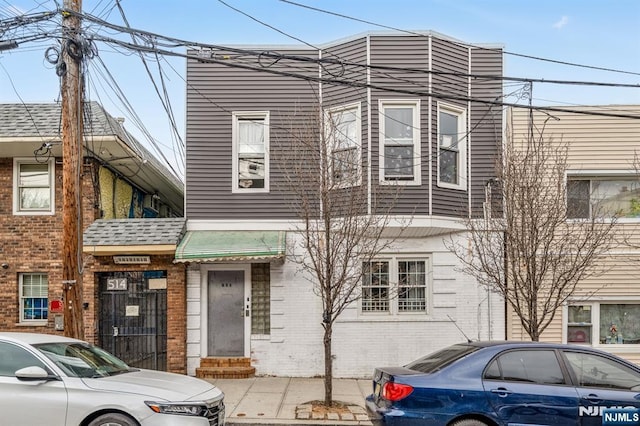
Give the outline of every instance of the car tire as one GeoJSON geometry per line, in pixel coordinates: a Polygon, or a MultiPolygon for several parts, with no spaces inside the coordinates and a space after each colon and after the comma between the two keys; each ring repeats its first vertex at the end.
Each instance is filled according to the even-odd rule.
{"type": "Polygon", "coordinates": [[[465,419],[454,422],[449,426],[489,426],[484,422],[480,420],[474,419],[465,419]]]}
{"type": "Polygon", "coordinates": [[[129,416],[119,413],[107,413],[97,417],[88,424],[88,426],[139,426],[138,422],[129,416]]]}

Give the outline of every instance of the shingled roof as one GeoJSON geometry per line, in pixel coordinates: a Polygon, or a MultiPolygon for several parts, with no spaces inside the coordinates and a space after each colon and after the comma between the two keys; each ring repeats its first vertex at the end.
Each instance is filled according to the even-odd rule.
{"type": "Polygon", "coordinates": [[[186,218],[130,218],[126,219],[95,220],[85,231],[83,237],[84,253],[112,254],[114,251],[119,252],[135,253],[144,252],[152,255],[156,248],[162,247],[166,250],[173,251],[183,237],[186,230],[186,218]]]}
{"type": "MultiPolygon", "coordinates": [[[[49,137],[59,137],[61,133],[61,103],[35,103],[33,104],[0,104],[0,137],[30,137],[34,136],[49,137]]],[[[96,102],[90,102],[86,104],[84,115],[84,133],[100,136],[116,135],[129,142],[124,130],[118,121],[104,110],[101,105],[96,102]]]]}

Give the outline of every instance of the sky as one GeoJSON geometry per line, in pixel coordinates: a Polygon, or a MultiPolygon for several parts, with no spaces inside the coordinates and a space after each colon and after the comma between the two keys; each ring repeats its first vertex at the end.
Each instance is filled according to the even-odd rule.
{"type": "MultiPolygon", "coordinates": [[[[533,104],[543,106],[640,104],[640,1],[634,0],[325,0],[284,0],[119,0],[119,4],[129,25],[133,28],[193,42],[221,45],[269,45],[300,45],[304,42],[316,46],[367,32],[388,32],[392,28],[405,31],[434,31],[468,43],[502,45],[507,53],[504,58],[504,76],[551,80],[598,82],[633,85],[638,87],[601,87],[593,85],[558,85],[539,83],[533,85],[533,104]],[[310,8],[322,9],[333,13],[324,13],[310,8]],[[541,60],[526,58],[521,55],[545,59],[541,60]],[[589,66],[572,66],[565,63],[589,66]]],[[[156,156],[167,158],[171,169],[182,178],[184,171],[178,137],[172,135],[170,120],[140,57],[128,50],[96,43],[97,54],[87,65],[87,97],[102,104],[112,116],[125,117],[125,127],[156,156]]],[[[59,27],[51,24],[30,25],[27,30],[3,31],[4,24],[17,16],[56,9],[56,0],[0,0],[0,41],[47,31],[46,39],[20,42],[18,49],[0,51],[0,103],[54,102],[59,99],[60,84],[53,65],[44,58],[47,48],[56,46],[59,27]]],[[[178,133],[184,142],[186,59],[170,57],[146,62],[157,83],[160,69],[178,133]]],[[[126,25],[116,0],[83,0],[82,11],[117,25],[126,25]]],[[[129,37],[93,24],[87,30],[128,41],[129,37]]]]}

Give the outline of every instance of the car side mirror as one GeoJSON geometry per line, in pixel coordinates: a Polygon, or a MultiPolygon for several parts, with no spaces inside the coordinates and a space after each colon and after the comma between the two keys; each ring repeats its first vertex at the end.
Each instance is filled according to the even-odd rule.
{"type": "Polygon", "coordinates": [[[58,376],[51,375],[44,369],[40,367],[36,366],[30,366],[17,370],[14,376],[20,380],[27,381],[52,380],[58,380],[58,376]]]}

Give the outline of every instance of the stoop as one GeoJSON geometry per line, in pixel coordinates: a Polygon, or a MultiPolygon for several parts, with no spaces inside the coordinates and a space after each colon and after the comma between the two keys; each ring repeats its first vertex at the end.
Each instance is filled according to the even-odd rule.
{"type": "Polygon", "coordinates": [[[200,360],[200,367],[196,369],[196,377],[206,379],[214,379],[218,378],[231,379],[241,379],[254,377],[256,367],[252,367],[250,358],[240,357],[207,357],[200,360]]]}

